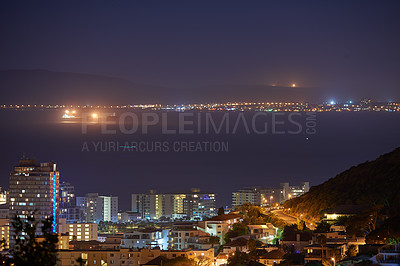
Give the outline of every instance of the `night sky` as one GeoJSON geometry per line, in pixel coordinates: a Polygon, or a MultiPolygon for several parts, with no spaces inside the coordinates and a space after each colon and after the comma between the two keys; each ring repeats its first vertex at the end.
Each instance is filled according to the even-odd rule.
{"type": "Polygon", "coordinates": [[[118,77],[142,84],[197,90],[202,87],[218,84],[259,84],[287,86],[294,82],[301,87],[314,87],[324,91],[326,98],[334,98],[349,91],[356,91],[358,96],[373,96],[383,100],[397,100],[400,80],[400,36],[398,31],[400,26],[400,3],[396,1],[199,1],[40,1],[2,1],[0,8],[1,41],[0,46],[0,69],[41,69],[96,74],[118,77]]]}
{"type": "MultiPolygon", "coordinates": [[[[43,77],[52,71],[90,74],[118,78],[121,92],[132,84],[142,84],[141,90],[145,92],[150,86],[163,88],[164,95],[170,94],[168,101],[178,104],[190,100],[190,95],[218,95],[218,100],[229,94],[230,86],[263,86],[289,87],[296,82],[296,89],[309,89],[323,96],[318,99],[335,100],[357,100],[364,97],[385,101],[400,101],[400,11],[400,1],[171,1],[0,1],[0,104],[16,104],[33,99],[39,103],[54,104],[50,101],[40,102],[46,96],[57,95],[68,104],[73,96],[89,95],[83,102],[91,105],[91,94],[108,102],[116,92],[102,78],[95,81],[105,86],[94,86],[84,93],[79,87],[69,91],[67,78],[58,86],[56,77],[50,82],[43,77]],[[13,83],[9,82],[10,70],[29,70],[34,69],[47,70],[33,80],[46,83],[46,86],[23,84],[18,88],[4,85],[30,80],[19,80],[18,71],[13,72],[13,83]],[[215,86],[225,87],[225,91],[219,93],[215,86]],[[187,94],[180,98],[179,90],[187,94]]],[[[42,161],[57,161],[61,170],[61,179],[75,184],[78,196],[92,191],[120,196],[120,208],[126,210],[130,208],[130,194],[155,189],[161,192],[182,191],[195,187],[218,193],[218,205],[229,205],[232,191],[242,187],[255,185],[278,186],[280,182],[298,183],[307,180],[313,185],[319,184],[352,166],[373,159],[400,146],[399,114],[380,113],[318,113],[318,134],[308,139],[303,135],[226,135],[172,136],[176,140],[216,140],[229,141],[229,153],[82,153],[82,141],[169,140],[166,135],[130,136],[89,134],[82,135],[79,125],[58,123],[63,111],[23,111],[0,110],[0,155],[0,186],[8,187],[8,174],[23,153],[42,161]]],[[[36,75],[39,71],[28,71],[30,75],[36,75]]]]}

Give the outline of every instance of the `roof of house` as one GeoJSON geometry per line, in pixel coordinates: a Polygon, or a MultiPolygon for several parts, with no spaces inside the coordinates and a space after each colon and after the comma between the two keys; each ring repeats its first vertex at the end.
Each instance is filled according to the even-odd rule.
{"type": "Polygon", "coordinates": [[[229,255],[226,253],[219,253],[216,258],[217,259],[228,259],[229,255]]]}
{"type": "Polygon", "coordinates": [[[264,225],[248,225],[248,227],[250,230],[255,229],[274,229],[274,226],[270,223],[268,223],[264,225]]]}
{"type": "Polygon", "coordinates": [[[164,265],[162,264],[168,261],[168,259],[166,257],[161,255],[162,256],[159,256],[152,260],[144,264],[140,264],[143,265],[164,265]]]}
{"type": "Polygon", "coordinates": [[[216,216],[213,217],[207,220],[208,221],[222,221],[234,219],[242,218],[242,215],[231,213],[227,214],[224,214],[216,216]]]}
{"type": "Polygon", "coordinates": [[[262,257],[262,258],[269,259],[282,259],[285,254],[285,252],[284,251],[280,249],[275,249],[277,250],[272,250],[262,257]]]}
{"type": "Polygon", "coordinates": [[[335,214],[352,215],[357,214],[370,207],[371,206],[365,205],[339,205],[329,210],[328,209],[327,214],[335,214]]]}
{"type": "Polygon", "coordinates": [[[291,241],[296,242],[297,240],[297,235],[300,235],[300,241],[308,242],[308,241],[312,240],[313,234],[312,232],[301,232],[299,233],[293,233],[283,238],[282,241],[291,241]]]}
{"type": "Polygon", "coordinates": [[[237,239],[236,239],[224,245],[224,247],[236,247],[247,246],[247,242],[248,240],[244,238],[239,238],[237,239]]]}

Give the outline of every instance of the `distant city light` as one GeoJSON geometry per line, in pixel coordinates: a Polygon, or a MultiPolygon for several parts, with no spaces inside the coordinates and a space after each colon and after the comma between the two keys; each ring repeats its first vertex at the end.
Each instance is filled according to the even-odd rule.
{"type": "Polygon", "coordinates": [[[330,103],[331,105],[335,105],[336,104],[335,101],[331,100],[330,103]]]}
{"type": "Polygon", "coordinates": [[[294,83],[293,82],[292,87],[296,87],[296,84],[294,83]]]}
{"type": "Polygon", "coordinates": [[[98,117],[97,113],[93,113],[92,116],[93,118],[97,118],[98,117]]]}
{"type": "Polygon", "coordinates": [[[351,104],[354,102],[351,100],[348,102],[351,104]]]}

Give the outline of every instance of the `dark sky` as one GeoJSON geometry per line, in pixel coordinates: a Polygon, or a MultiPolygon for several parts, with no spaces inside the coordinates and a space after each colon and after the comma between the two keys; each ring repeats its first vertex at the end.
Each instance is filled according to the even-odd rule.
{"type": "Polygon", "coordinates": [[[218,84],[261,84],[287,86],[294,82],[301,87],[316,87],[327,91],[327,97],[334,97],[331,92],[353,90],[361,92],[378,91],[380,99],[391,100],[400,82],[400,26],[400,1],[364,1],[131,1],[18,1],[2,1],[0,5],[0,70],[13,69],[42,69],[99,74],[120,77],[138,83],[170,87],[193,88],[218,84]]]}

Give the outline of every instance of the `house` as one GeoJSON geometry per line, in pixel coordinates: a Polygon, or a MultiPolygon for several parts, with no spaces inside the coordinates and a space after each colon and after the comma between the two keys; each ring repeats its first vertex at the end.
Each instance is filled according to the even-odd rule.
{"type": "Polygon", "coordinates": [[[212,236],[218,236],[220,239],[220,245],[224,244],[224,237],[225,235],[231,228],[233,224],[240,222],[243,220],[243,216],[238,214],[232,213],[228,213],[230,214],[226,214],[215,216],[205,221],[199,221],[197,224],[197,229],[206,232],[212,236]]]}
{"type": "Polygon", "coordinates": [[[345,255],[346,248],[346,244],[327,244],[322,246],[318,244],[314,243],[309,245],[304,248],[305,252],[305,261],[306,263],[311,262],[321,262],[322,264],[322,259],[329,258],[337,262],[341,260],[345,255]]]}
{"type": "Polygon", "coordinates": [[[222,253],[219,253],[215,259],[215,264],[216,266],[220,266],[227,265],[228,260],[229,256],[229,255],[230,254],[226,253],[220,252],[222,253]]]}
{"type": "Polygon", "coordinates": [[[250,236],[251,239],[255,239],[261,241],[265,243],[272,242],[275,237],[276,237],[278,228],[274,227],[271,223],[268,223],[264,225],[248,225],[248,232],[250,236]]]}
{"type": "MultiPolygon", "coordinates": [[[[81,258],[87,266],[110,265],[119,265],[140,266],[150,262],[153,264],[146,264],[149,265],[160,265],[156,262],[167,260],[161,259],[155,259],[161,256],[168,260],[180,257],[185,257],[196,261],[195,251],[191,250],[169,250],[151,249],[145,248],[147,249],[137,249],[133,250],[131,249],[109,250],[61,250],[57,252],[57,261],[56,266],[79,265],[81,264],[76,261],[81,258]]],[[[208,254],[212,254],[211,260],[214,261],[213,250],[209,251],[202,251],[208,254]]]]}
{"type": "Polygon", "coordinates": [[[207,244],[209,243],[210,234],[201,230],[197,230],[196,223],[190,222],[184,223],[175,223],[169,234],[169,243],[168,247],[172,249],[178,249],[199,248],[203,249],[204,248],[208,248],[207,244]]]}
{"type": "Polygon", "coordinates": [[[308,246],[313,239],[313,235],[312,232],[302,232],[298,233],[294,233],[284,237],[280,242],[281,245],[285,245],[289,246],[290,245],[294,246],[295,251],[299,251],[299,252],[303,251],[306,246],[308,246]]]}
{"type": "Polygon", "coordinates": [[[124,233],[124,234],[121,240],[121,248],[129,248],[133,249],[140,248],[146,248],[148,247],[153,248],[158,247],[161,249],[168,249],[168,240],[169,230],[154,229],[148,228],[150,229],[138,229],[131,232],[124,233]]]}
{"type": "Polygon", "coordinates": [[[119,250],[121,245],[121,240],[123,236],[123,234],[115,234],[113,235],[108,235],[105,240],[105,241],[100,243],[100,245],[102,249],[111,250],[119,250]]]}
{"type": "Polygon", "coordinates": [[[400,249],[399,245],[386,245],[380,248],[379,249],[378,254],[371,259],[374,263],[379,263],[379,265],[390,266],[400,265],[400,249]]]}
{"type": "Polygon", "coordinates": [[[265,265],[269,266],[273,266],[280,263],[284,258],[285,253],[283,250],[279,249],[274,249],[276,250],[272,250],[265,255],[260,257],[260,258],[259,262],[265,265]]]}
{"type": "Polygon", "coordinates": [[[237,251],[244,252],[248,252],[247,245],[248,240],[247,239],[243,237],[240,237],[236,239],[224,245],[223,244],[223,248],[222,253],[225,253],[230,254],[237,251]]]}
{"type": "Polygon", "coordinates": [[[358,214],[365,210],[369,208],[371,206],[365,205],[340,205],[329,210],[325,213],[325,217],[324,220],[331,223],[335,222],[337,218],[344,216],[350,216],[358,214]]]}

